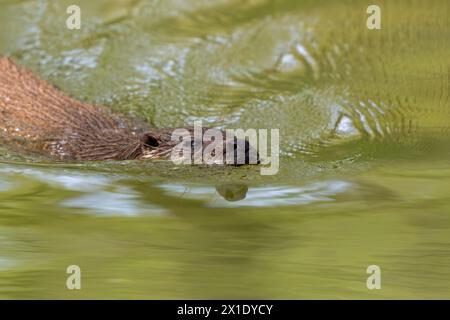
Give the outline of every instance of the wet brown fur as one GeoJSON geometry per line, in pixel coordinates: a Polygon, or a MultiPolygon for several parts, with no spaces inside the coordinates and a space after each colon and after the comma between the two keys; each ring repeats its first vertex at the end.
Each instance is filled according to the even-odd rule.
{"type": "Polygon", "coordinates": [[[112,114],[104,107],[81,102],[67,95],[26,69],[16,64],[9,58],[0,56],[0,143],[45,155],[60,160],[104,160],[113,159],[117,160],[136,159],[142,157],[145,152],[150,153],[152,158],[161,158],[168,157],[174,144],[170,139],[171,129],[149,129],[144,123],[137,127],[128,120],[112,114]]]}

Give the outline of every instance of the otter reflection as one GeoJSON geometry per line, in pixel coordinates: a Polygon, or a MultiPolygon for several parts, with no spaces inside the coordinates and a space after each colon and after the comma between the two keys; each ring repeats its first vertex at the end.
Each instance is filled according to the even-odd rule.
{"type": "Polygon", "coordinates": [[[230,202],[234,202],[239,201],[245,199],[246,196],[248,191],[248,186],[244,184],[236,184],[231,183],[227,184],[224,184],[216,186],[216,190],[218,193],[220,195],[226,200],[230,202]]]}

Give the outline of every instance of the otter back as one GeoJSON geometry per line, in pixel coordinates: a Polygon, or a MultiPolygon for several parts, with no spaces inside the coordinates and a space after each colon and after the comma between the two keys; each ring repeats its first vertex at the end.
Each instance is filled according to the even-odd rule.
{"type": "Polygon", "coordinates": [[[0,57],[0,139],[6,144],[33,152],[43,154],[61,160],[82,160],[133,159],[139,157],[142,152],[142,141],[126,121],[117,116],[111,115],[105,108],[81,102],[68,96],[47,82],[35,76],[32,72],[17,65],[10,58],[0,57]]]}

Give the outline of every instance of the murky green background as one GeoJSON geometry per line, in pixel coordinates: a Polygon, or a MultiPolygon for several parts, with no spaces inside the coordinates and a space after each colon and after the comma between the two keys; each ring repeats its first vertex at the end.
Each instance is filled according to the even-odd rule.
{"type": "Polygon", "coordinates": [[[371,31],[366,28],[367,6],[374,1],[262,0],[179,0],[25,1],[1,0],[0,5],[0,54],[7,54],[77,98],[105,105],[160,127],[188,125],[200,118],[205,124],[233,128],[280,128],[282,154],[279,175],[261,176],[257,167],[221,168],[177,167],[169,163],[134,162],[65,164],[27,157],[0,150],[0,298],[441,298],[450,298],[450,13],[448,0],[375,1],[382,9],[382,30],[371,31]],[[82,269],[82,291],[66,290],[66,266],[76,264],[82,269]],[[70,31],[65,26],[67,5],[79,4],[82,11],[82,29],[70,31]],[[366,289],[366,266],[379,265],[382,271],[382,290],[366,289]]]}

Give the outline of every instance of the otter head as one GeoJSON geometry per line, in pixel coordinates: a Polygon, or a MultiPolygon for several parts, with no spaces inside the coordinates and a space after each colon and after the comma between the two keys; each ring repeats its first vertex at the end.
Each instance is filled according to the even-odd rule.
{"type": "Polygon", "coordinates": [[[257,151],[250,144],[247,140],[235,137],[228,140],[224,138],[219,140],[211,139],[195,139],[193,133],[192,129],[183,129],[174,135],[173,132],[167,129],[162,129],[164,130],[147,132],[141,136],[142,146],[142,153],[138,158],[145,159],[170,159],[178,163],[193,164],[239,165],[248,164],[259,164],[260,160],[257,151]]]}

